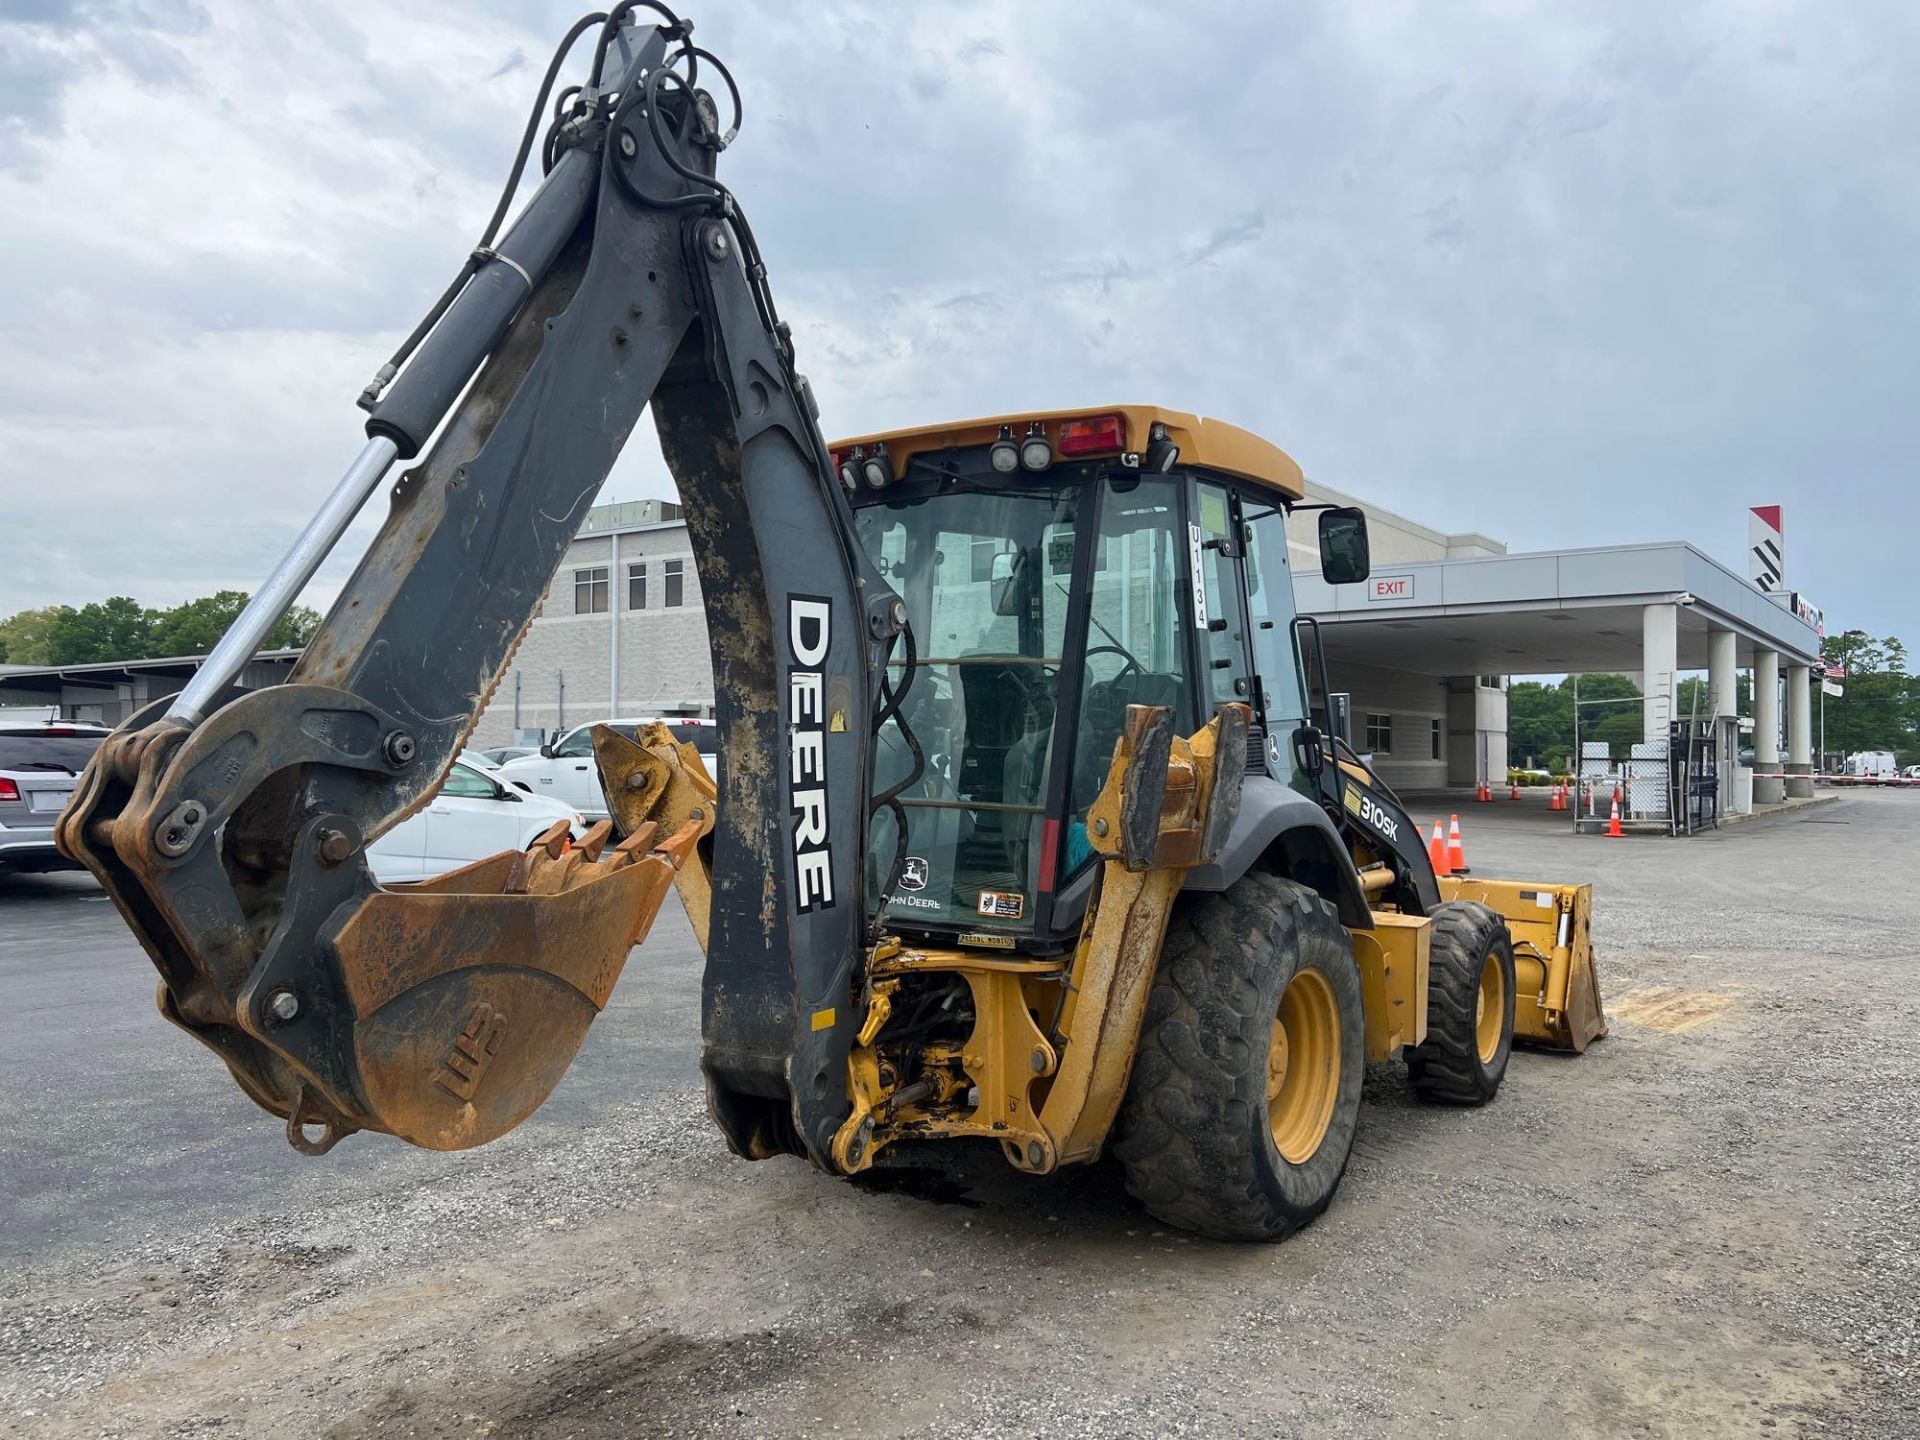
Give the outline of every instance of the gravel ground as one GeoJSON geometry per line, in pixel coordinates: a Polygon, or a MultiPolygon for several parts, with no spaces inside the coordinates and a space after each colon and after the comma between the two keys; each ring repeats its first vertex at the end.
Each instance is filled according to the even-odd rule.
{"type": "Polygon", "coordinates": [[[1581,1058],[1518,1053],[1496,1103],[1468,1113],[1417,1106],[1397,1064],[1371,1072],[1359,1142],[1339,1199],[1320,1223],[1279,1247],[1221,1246],[1167,1232],[1129,1203],[1109,1166],[1033,1181],[984,1153],[959,1170],[908,1169],[849,1186],[785,1160],[751,1165],[727,1157],[705,1119],[697,1082],[698,963],[683,922],[669,922],[634,962],[561,1092],[522,1130],[482,1152],[440,1157],[357,1136],[321,1162],[296,1158],[211,1059],[151,1013],[151,970],[90,883],[76,877],[0,880],[0,1426],[21,1435],[613,1436],[618,1435],[1912,1435],[1919,1433],[1920,1095],[1920,897],[1899,882],[1920,861],[1920,795],[1865,794],[1696,840],[1575,840],[1521,810],[1462,813],[1476,872],[1597,881],[1597,943],[1614,1034],[1581,1058]]]}

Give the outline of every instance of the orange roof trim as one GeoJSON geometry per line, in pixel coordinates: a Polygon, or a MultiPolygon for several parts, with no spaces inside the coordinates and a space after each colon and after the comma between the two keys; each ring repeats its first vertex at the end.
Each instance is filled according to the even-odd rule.
{"type": "Polygon", "coordinates": [[[1024,412],[875,433],[830,442],[836,452],[883,443],[900,474],[915,456],[991,443],[1006,425],[1018,439],[1037,420],[1056,441],[1059,421],[1118,413],[1124,420],[1126,450],[1144,451],[1152,423],[1163,423],[1180,452],[1180,464],[1212,471],[1258,484],[1296,501],[1304,496],[1304,477],[1300,466],[1282,449],[1254,433],[1224,422],[1152,405],[1116,405],[1024,412]]]}

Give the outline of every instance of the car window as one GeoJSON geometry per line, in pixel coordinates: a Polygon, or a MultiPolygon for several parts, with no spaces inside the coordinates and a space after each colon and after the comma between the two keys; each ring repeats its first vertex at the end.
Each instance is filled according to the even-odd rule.
{"type": "Polygon", "coordinates": [[[465,798],[493,798],[498,792],[493,781],[484,774],[461,763],[455,763],[441,787],[441,795],[465,798]]]}
{"type": "Polygon", "coordinates": [[[681,743],[692,743],[701,755],[718,754],[718,727],[711,725],[671,725],[670,731],[674,740],[681,743]]]}
{"type": "Polygon", "coordinates": [[[592,734],[590,726],[583,726],[567,736],[555,750],[555,756],[561,758],[586,758],[592,755],[592,734]]]}
{"type": "Polygon", "coordinates": [[[38,770],[76,773],[83,768],[105,738],[104,734],[52,734],[36,731],[30,732],[0,733],[0,770],[38,770]]]}

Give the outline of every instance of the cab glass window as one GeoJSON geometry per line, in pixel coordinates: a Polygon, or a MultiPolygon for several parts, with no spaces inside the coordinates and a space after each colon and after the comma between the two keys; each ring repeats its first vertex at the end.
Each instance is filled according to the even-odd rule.
{"type": "Polygon", "coordinates": [[[1284,510],[1249,500],[1243,513],[1250,517],[1243,528],[1247,536],[1246,574],[1254,656],[1264,701],[1264,720],[1268,734],[1284,736],[1305,721],[1306,710],[1292,624],[1295,612],[1288,552],[1284,510]]]}
{"type": "MultiPolygon", "coordinates": [[[[864,505],[855,518],[861,542],[905,601],[917,653],[903,714],[926,761],[922,776],[898,799],[909,817],[909,838],[902,879],[889,912],[896,923],[966,924],[980,929],[1029,930],[1037,891],[1040,842],[1076,550],[1076,519],[1086,487],[1025,480],[1014,487],[956,482],[864,505]]],[[[888,788],[912,772],[913,756],[897,724],[889,721],[876,738],[875,785],[888,788]]],[[[875,819],[869,885],[876,894],[895,854],[894,821],[884,812],[875,819]]],[[[898,684],[904,673],[905,653],[895,650],[888,674],[898,684]]]]}
{"type": "Polygon", "coordinates": [[[1059,873],[1064,880],[1092,856],[1086,830],[1087,811],[1101,790],[1130,704],[1172,708],[1176,732],[1186,734],[1193,728],[1195,709],[1182,623],[1183,593],[1189,579],[1179,520],[1179,482],[1156,478],[1109,480],[1102,499],[1089,597],[1086,649],[1080,676],[1080,704],[1059,873]]]}

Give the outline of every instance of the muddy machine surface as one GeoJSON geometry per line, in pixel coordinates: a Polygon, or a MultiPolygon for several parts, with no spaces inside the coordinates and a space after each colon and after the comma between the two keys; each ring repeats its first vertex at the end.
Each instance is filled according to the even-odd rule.
{"type": "MultiPolygon", "coordinates": [[[[1448,1104],[1491,1099],[1516,1035],[1576,1051],[1602,1030],[1584,887],[1436,881],[1406,814],[1309,705],[1283,531],[1301,476],[1284,452],[1243,430],[1152,405],[1023,414],[826,443],[744,214],[715,171],[742,118],[733,79],[663,6],[623,3],[574,27],[550,66],[513,174],[538,157],[545,179],[504,233],[513,184],[455,282],[365,394],[367,446],[187,691],[134,717],[102,747],[59,826],[60,845],[98,877],[160,970],[162,1014],[214,1050],[300,1149],[319,1154],[360,1129],[443,1150],[485,1144],[532,1113],[557,1084],[671,888],[705,949],[702,1062],[713,1120],[740,1155],[796,1154],[843,1175],[907,1146],[983,1139],[1034,1173],[1115,1152],[1140,1200],[1167,1222],[1226,1238],[1281,1237],[1329,1203],[1353,1143],[1364,1061],[1405,1054],[1419,1093],[1448,1104]],[[664,728],[594,737],[612,821],[416,885],[379,886],[364,847],[429,799],[501,676],[610,465],[646,410],[677,481],[706,598],[722,749],[719,784],[664,728]],[[285,686],[240,693],[230,683],[360,507],[384,484],[391,504],[384,526],[285,686]],[[573,44],[592,39],[587,80],[554,92],[573,44]]],[[[1338,510],[1319,519],[1328,579],[1365,577],[1364,519],[1338,510]]]]}

